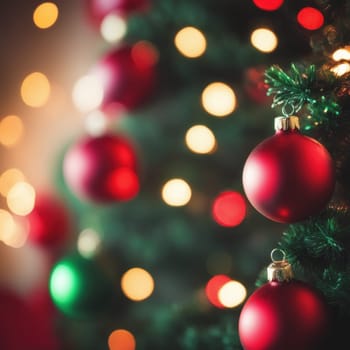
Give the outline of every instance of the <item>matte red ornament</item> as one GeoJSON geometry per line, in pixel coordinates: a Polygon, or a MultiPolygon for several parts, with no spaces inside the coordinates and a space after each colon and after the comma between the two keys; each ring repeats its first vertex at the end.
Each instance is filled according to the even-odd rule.
{"type": "Polygon", "coordinates": [[[89,201],[98,202],[125,201],[130,200],[136,196],[139,190],[138,168],[136,152],[132,144],[126,137],[120,135],[107,134],[97,137],[86,136],[80,140],[69,149],[64,158],[63,167],[63,174],[67,184],[74,194],[81,198],[89,201]]]}
{"type": "Polygon", "coordinates": [[[157,59],[157,52],[151,44],[144,42],[139,42],[132,46],[127,46],[119,47],[108,53],[91,69],[91,73],[99,79],[104,95],[100,109],[110,112],[115,112],[133,109],[138,107],[145,103],[152,93],[154,89],[155,81],[155,66],[157,59]]]}
{"type": "Polygon", "coordinates": [[[241,310],[238,327],[240,340],[245,350],[320,350],[329,330],[330,322],[330,315],[328,307],[322,295],[315,289],[306,283],[293,279],[291,274],[290,265],[285,261],[276,261],[269,266],[270,271],[269,282],[260,287],[250,296],[241,310]]]}
{"type": "Polygon", "coordinates": [[[115,13],[122,16],[127,16],[134,12],[143,11],[147,10],[149,8],[150,2],[149,0],[86,0],[86,7],[89,19],[91,20],[92,24],[98,26],[106,16],[110,14],[115,13]]]}
{"type": "Polygon", "coordinates": [[[317,214],[325,207],[332,196],[335,184],[335,171],[332,159],[325,147],[314,139],[301,134],[299,130],[298,118],[293,116],[288,118],[282,117],[276,118],[276,123],[281,124],[281,128],[276,127],[277,131],[273,136],[260,143],[250,154],[245,163],[243,171],[243,185],[246,196],[254,208],[264,216],[276,222],[289,223],[300,221],[317,214]]]}

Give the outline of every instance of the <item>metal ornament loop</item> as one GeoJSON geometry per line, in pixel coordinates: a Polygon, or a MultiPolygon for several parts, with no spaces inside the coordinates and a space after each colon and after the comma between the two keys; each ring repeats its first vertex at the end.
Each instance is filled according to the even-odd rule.
{"type": "Polygon", "coordinates": [[[286,261],[286,254],[282,249],[276,248],[272,250],[270,255],[271,259],[272,262],[274,263],[278,262],[282,262],[286,261]],[[281,255],[282,255],[282,259],[276,259],[276,254],[281,255]]]}
{"type": "Polygon", "coordinates": [[[282,113],[284,117],[287,117],[295,114],[296,109],[292,102],[290,101],[286,101],[282,107],[282,113]],[[289,111],[288,112],[288,107],[291,110],[289,111]]]}

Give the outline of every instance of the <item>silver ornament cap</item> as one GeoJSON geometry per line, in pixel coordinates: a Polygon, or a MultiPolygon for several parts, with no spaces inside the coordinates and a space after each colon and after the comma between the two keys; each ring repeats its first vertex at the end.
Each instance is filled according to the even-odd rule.
{"type": "Polygon", "coordinates": [[[267,277],[269,282],[275,281],[280,282],[289,281],[294,278],[293,277],[293,273],[291,265],[288,261],[284,260],[286,256],[284,251],[276,248],[272,250],[271,254],[271,258],[272,262],[267,268],[267,277]],[[276,258],[277,253],[278,254],[282,254],[282,259],[278,260],[276,258]]]}
{"type": "Polygon", "coordinates": [[[300,130],[299,116],[279,116],[274,119],[274,127],[275,131],[285,131],[300,130]]]}

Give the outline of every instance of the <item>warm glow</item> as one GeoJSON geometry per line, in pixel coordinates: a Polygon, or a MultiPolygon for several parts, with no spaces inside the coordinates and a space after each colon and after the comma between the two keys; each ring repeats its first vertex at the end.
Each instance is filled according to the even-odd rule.
{"type": "Polygon", "coordinates": [[[82,112],[86,112],[91,111],[98,108],[101,104],[104,96],[104,92],[102,84],[100,80],[96,76],[92,75],[86,75],[81,78],[75,83],[72,94],[73,101],[76,107],[82,112]]]}
{"type": "Polygon", "coordinates": [[[99,249],[101,245],[101,239],[98,233],[92,229],[84,229],[79,235],[77,242],[77,248],[79,253],[85,258],[90,258],[94,257],[99,250],[99,249]]]}
{"type": "Polygon", "coordinates": [[[187,57],[191,58],[195,58],[199,57],[204,54],[207,45],[205,37],[201,31],[193,27],[185,27],[179,31],[176,35],[174,40],[176,48],[178,49],[180,53],[187,57]]]}
{"type": "Polygon", "coordinates": [[[35,191],[33,187],[29,183],[21,181],[15,184],[9,191],[7,195],[7,204],[10,210],[15,214],[23,216],[27,215],[33,210],[35,202],[35,191]]]}
{"type": "Polygon", "coordinates": [[[333,54],[332,57],[334,61],[338,61],[345,60],[350,61],[350,47],[346,48],[337,49],[333,54]]]}
{"type": "Polygon", "coordinates": [[[127,30],[127,24],[125,20],[120,16],[116,14],[111,14],[104,17],[104,18],[101,24],[100,31],[102,36],[107,42],[114,43],[118,42],[123,39],[126,34],[127,30]]]}
{"type": "Polygon", "coordinates": [[[165,203],[171,206],[184,206],[190,201],[192,193],[191,189],[187,182],[182,179],[176,178],[170,180],[166,182],[162,189],[162,197],[165,203]]]}
{"type": "Polygon", "coordinates": [[[114,331],[109,335],[108,342],[109,350],[135,350],[136,348],[136,342],[135,338],[132,333],[124,329],[119,329],[114,331]]]}
{"type": "Polygon", "coordinates": [[[22,120],[17,116],[13,115],[9,115],[2,119],[0,123],[0,143],[1,143],[5,146],[10,147],[16,145],[19,141],[23,134],[23,129],[24,129],[22,120]]]}
{"type": "Polygon", "coordinates": [[[121,280],[121,287],[124,294],[130,299],[134,301],[141,301],[148,298],[152,293],[154,289],[154,281],[151,275],[145,270],[141,268],[132,268],[125,272],[121,280]]]}
{"type": "Polygon", "coordinates": [[[44,29],[46,29],[54,25],[57,20],[59,12],[58,9],[57,5],[51,2],[46,2],[41,4],[35,9],[35,10],[33,14],[33,21],[35,25],[39,28],[44,29]]]}
{"type": "Polygon", "coordinates": [[[20,170],[19,170],[15,168],[11,168],[3,172],[3,173],[0,178],[0,193],[5,197],[6,197],[9,191],[17,182],[26,180],[23,174],[20,170]]]}
{"type": "Polygon", "coordinates": [[[218,117],[223,117],[228,115],[232,113],[236,106],[236,97],[234,92],[231,87],[221,82],[215,82],[210,84],[203,90],[202,95],[202,104],[204,108],[208,113],[218,117]]]}
{"type": "Polygon", "coordinates": [[[93,136],[99,136],[105,133],[107,129],[108,123],[106,115],[101,111],[99,110],[95,110],[91,112],[85,117],[85,126],[88,133],[93,136]]]}
{"type": "Polygon", "coordinates": [[[212,152],[216,145],[216,140],[215,136],[211,130],[207,127],[203,125],[196,125],[187,130],[185,137],[185,141],[188,148],[192,151],[196,153],[202,154],[206,154],[212,152]]]}
{"type": "Polygon", "coordinates": [[[50,85],[49,81],[46,76],[42,73],[38,72],[33,72],[26,77],[23,81],[21,87],[21,96],[24,103],[31,107],[41,107],[45,105],[49,97],[50,93],[50,85]]]}
{"type": "Polygon", "coordinates": [[[341,63],[335,66],[330,69],[335,75],[340,76],[341,76],[349,72],[350,72],[350,64],[346,62],[347,63],[341,63]]]}
{"type": "Polygon", "coordinates": [[[305,7],[300,10],[297,15],[297,20],[300,25],[304,28],[310,30],[316,30],[322,27],[324,23],[324,17],[322,13],[317,9],[312,7],[305,7]]]}
{"type": "Polygon", "coordinates": [[[265,28],[260,28],[253,31],[250,38],[251,42],[251,43],[256,49],[265,53],[269,53],[274,51],[277,47],[278,41],[277,37],[274,32],[269,29],[265,28]]]}
{"type": "Polygon", "coordinates": [[[16,227],[14,219],[12,215],[7,211],[3,209],[0,209],[0,240],[4,241],[4,238],[10,236],[8,235],[12,235],[15,230],[16,227]]]}
{"type": "Polygon", "coordinates": [[[13,229],[2,233],[1,238],[5,244],[13,248],[20,248],[24,246],[27,240],[29,232],[28,229],[27,225],[24,224],[24,222],[16,221],[14,221],[14,225],[13,229]]]}
{"type": "Polygon", "coordinates": [[[222,286],[232,280],[227,275],[221,274],[219,274],[214,276],[207,282],[205,289],[205,292],[208,299],[211,304],[218,308],[222,308],[224,307],[218,298],[218,293],[222,286]]]}
{"type": "Polygon", "coordinates": [[[247,295],[247,293],[246,289],[240,282],[232,280],[224,284],[219,290],[218,294],[218,298],[220,302],[224,307],[229,308],[233,308],[241,304],[245,299],[247,295]]]}

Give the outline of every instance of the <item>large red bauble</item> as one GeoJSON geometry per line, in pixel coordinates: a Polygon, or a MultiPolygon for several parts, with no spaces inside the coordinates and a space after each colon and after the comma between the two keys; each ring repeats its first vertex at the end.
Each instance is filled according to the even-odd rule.
{"type": "Polygon", "coordinates": [[[101,84],[103,91],[103,100],[100,109],[109,111],[128,110],[138,107],[144,103],[154,90],[155,76],[155,65],[157,58],[156,50],[149,44],[141,42],[131,46],[127,46],[119,47],[108,53],[91,69],[93,76],[97,77],[101,84]]]}
{"type": "Polygon", "coordinates": [[[288,282],[282,282],[272,281],[265,284],[254,292],[248,299],[242,309],[239,319],[239,336],[242,344],[245,350],[320,350],[323,342],[328,331],[330,321],[330,317],[328,307],[323,298],[320,294],[306,283],[296,280],[292,280],[288,282]]]}
{"type": "Polygon", "coordinates": [[[36,195],[35,205],[31,213],[27,217],[29,225],[29,237],[31,241],[48,248],[60,248],[67,242],[72,226],[72,219],[67,207],[64,204],[62,200],[55,195],[47,193],[40,193],[36,195]]]}
{"type": "Polygon", "coordinates": [[[65,155],[63,165],[63,172],[66,182],[72,191],[80,198],[96,202],[126,201],[131,199],[138,194],[139,186],[139,182],[137,172],[137,159],[134,147],[128,139],[120,135],[106,134],[98,137],[93,137],[87,136],[77,142],[65,155]]]}
{"type": "Polygon", "coordinates": [[[325,147],[315,140],[302,134],[297,130],[290,131],[279,131],[274,135],[259,144],[249,155],[243,168],[243,186],[247,197],[256,210],[271,220],[284,223],[290,223],[300,221],[318,213],[324,208],[331,197],[335,186],[335,173],[332,159],[325,147]]]}

